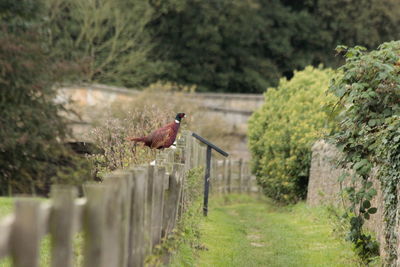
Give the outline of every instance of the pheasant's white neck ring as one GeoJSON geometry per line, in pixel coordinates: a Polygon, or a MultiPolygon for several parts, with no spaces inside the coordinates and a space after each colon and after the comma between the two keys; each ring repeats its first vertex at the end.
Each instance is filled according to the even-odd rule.
{"type": "Polygon", "coordinates": [[[175,120],[175,123],[179,124],[180,122],[181,121],[175,120]]]}

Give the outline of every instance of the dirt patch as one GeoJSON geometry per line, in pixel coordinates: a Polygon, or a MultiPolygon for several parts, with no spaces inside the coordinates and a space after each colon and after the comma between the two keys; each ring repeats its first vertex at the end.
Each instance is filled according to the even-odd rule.
{"type": "Polygon", "coordinates": [[[264,247],[265,245],[266,244],[254,242],[251,242],[250,244],[255,247],[264,247]]]}
{"type": "Polygon", "coordinates": [[[256,247],[262,247],[266,246],[266,244],[262,242],[258,241],[263,237],[257,232],[253,232],[253,233],[247,235],[247,239],[253,242],[250,242],[250,245],[256,247]]]}

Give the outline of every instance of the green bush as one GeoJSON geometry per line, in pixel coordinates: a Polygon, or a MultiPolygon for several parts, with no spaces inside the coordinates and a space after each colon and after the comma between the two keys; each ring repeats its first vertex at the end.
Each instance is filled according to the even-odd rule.
{"type": "Polygon", "coordinates": [[[335,73],[329,69],[324,69],[308,67],[304,70],[297,72],[291,80],[281,79],[278,88],[270,88],[265,94],[265,104],[253,114],[249,121],[249,144],[253,159],[253,171],[256,175],[259,183],[263,188],[266,195],[278,201],[289,203],[297,201],[306,197],[311,155],[311,146],[316,139],[331,131],[333,124],[329,121],[325,106],[333,101],[334,97],[325,93],[328,87],[329,81],[335,73]]]}
{"type": "Polygon", "coordinates": [[[337,146],[344,156],[343,165],[352,167],[356,175],[352,175],[346,178],[352,181],[351,186],[344,188],[349,198],[347,214],[350,218],[350,223],[348,239],[353,242],[360,256],[368,262],[371,258],[379,253],[377,244],[363,228],[364,222],[377,212],[377,208],[372,206],[370,202],[377,193],[370,178],[371,168],[377,166],[380,172],[375,176],[380,182],[381,189],[384,202],[385,242],[386,262],[385,266],[395,265],[397,254],[397,229],[399,197],[398,185],[400,181],[399,163],[400,159],[400,90],[400,41],[381,44],[376,51],[367,52],[363,47],[348,48],[341,46],[337,50],[345,53],[346,63],[341,68],[343,75],[334,80],[330,89],[340,100],[337,106],[342,107],[344,111],[339,115],[340,123],[337,131],[334,136],[337,146]]]}

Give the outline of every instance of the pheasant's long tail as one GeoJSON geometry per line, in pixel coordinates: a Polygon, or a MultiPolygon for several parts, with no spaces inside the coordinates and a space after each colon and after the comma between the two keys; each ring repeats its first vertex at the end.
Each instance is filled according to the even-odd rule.
{"type": "Polygon", "coordinates": [[[144,137],[127,137],[126,139],[127,141],[138,142],[145,142],[146,140],[146,138],[144,137]]]}

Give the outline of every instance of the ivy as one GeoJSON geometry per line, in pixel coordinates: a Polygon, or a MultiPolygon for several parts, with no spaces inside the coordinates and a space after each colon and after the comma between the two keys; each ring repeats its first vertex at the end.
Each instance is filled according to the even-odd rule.
{"type": "Polygon", "coordinates": [[[340,72],[332,81],[329,90],[340,99],[337,105],[342,111],[338,116],[340,123],[338,130],[333,136],[337,146],[343,153],[342,166],[349,166],[354,170],[355,174],[340,177],[341,181],[351,178],[351,186],[344,188],[349,198],[349,204],[345,216],[350,216],[350,225],[348,239],[353,242],[358,253],[366,263],[379,253],[378,245],[364,229],[365,221],[369,219],[377,212],[377,208],[372,206],[371,201],[376,195],[377,191],[370,179],[371,170],[374,166],[378,169],[377,178],[380,183],[384,199],[385,243],[385,250],[388,254],[386,261],[387,265],[393,265],[397,257],[396,250],[397,238],[395,233],[396,219],[396,210],[398,203],[397,186],[400,181],[400,105],[400,41],[381,44],[376,51],[367,52],[365,48],[357,46],[353,48],[342,46],[337,47],[337,51],[344,54],[347,62],[339,68],[340,72]]]}

